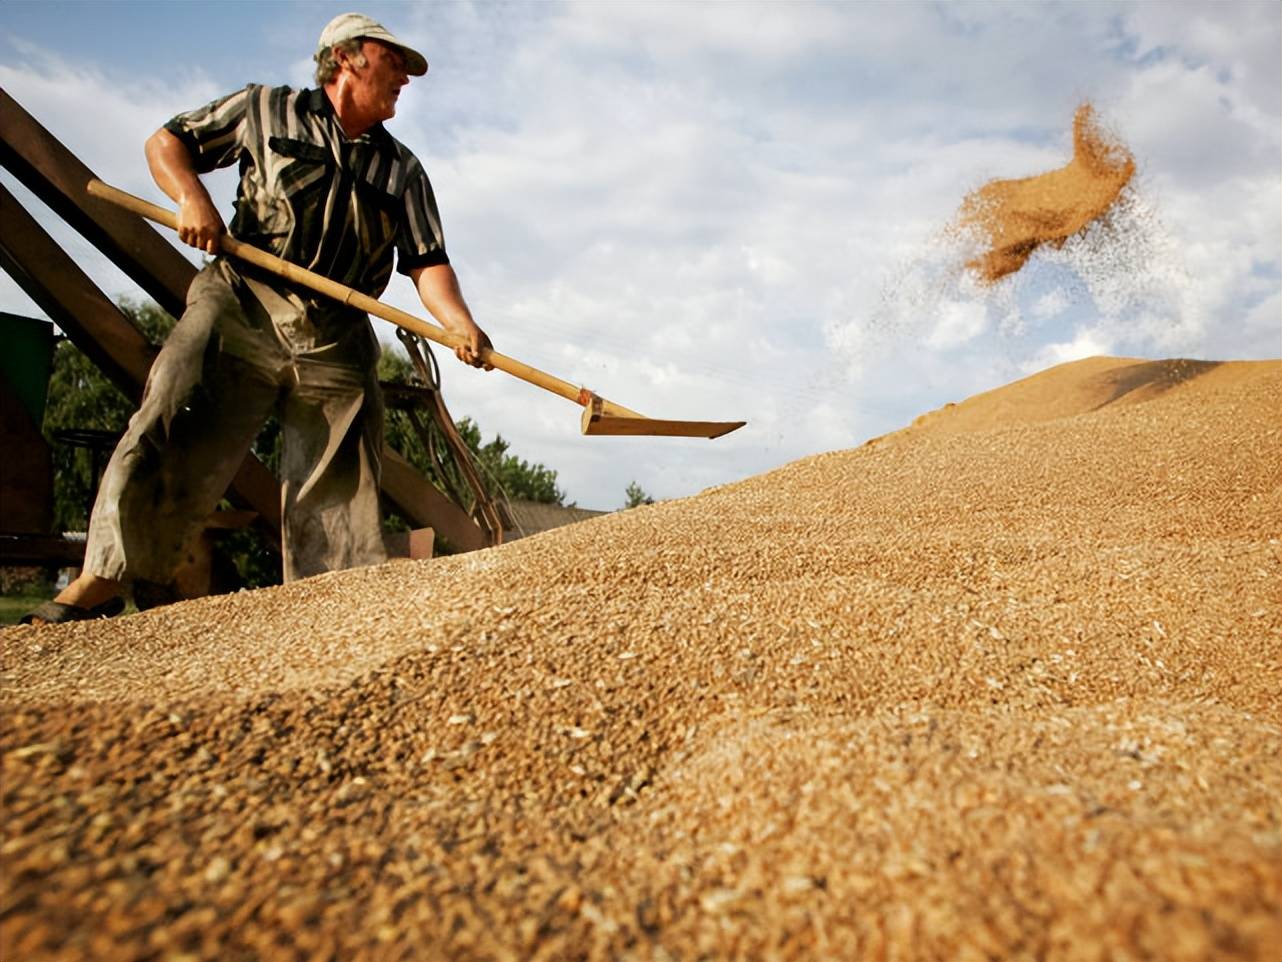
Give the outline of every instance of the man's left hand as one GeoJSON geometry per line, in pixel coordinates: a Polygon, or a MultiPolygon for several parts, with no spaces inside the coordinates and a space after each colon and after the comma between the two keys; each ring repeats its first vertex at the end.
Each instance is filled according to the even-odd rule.
{"type": "Polygon", "coordinates": [[[489,337],[475,322],[463,297],[457,276],[449,263],[415,268],[409,272],[425,308],[448,330],[461,338],[462,342],[455,347],[455,355],[461,361],[474,367],[492,370],[493,366],[484,359],[484,352],[493,348],[489,337]]]}
{"type": "Polygon", "coordinates": [[[471,331],[463,335],[467,340],[455,347],[455,355],[461,361],[474,367],[481,368],[487,371],[492,370],[493,366],[484,359],[483,352],[492,350],[492,344],[487,334],[473,323],[471,331]]]}

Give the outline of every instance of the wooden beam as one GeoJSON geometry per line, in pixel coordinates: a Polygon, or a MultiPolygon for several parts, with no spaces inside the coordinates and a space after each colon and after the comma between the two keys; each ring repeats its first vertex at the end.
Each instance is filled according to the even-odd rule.
{"type": "Polygon", "coordinates": [[[120,268],[166,311],[177,318],[184,310],[186,291],[197,270],[194,265],[145,221],[87,193],[85,187],[96,175],[0,88],[0,162],[30,190],[120,268]]]}
{"type": "Polygon", "coordinates": [[[382,463],[382,489],[413,524],[422,527],[432,527],[449,542],[456,551],[470,551],[490,546],[487,538],[471,517],[426,480],[409,462],[390,447],[384,447],[382,463]]]}
{"type": "Polygon", "coordinates": [[[430,528],[419,528],[401,532],[384,532],[384,542],[389,558],[402,558],[414,560],[425,560],[433,558],[434,548],[434,531],[430,528]]]}
{"type": "Polygon", "coordinates": [[[86,544],[83,540],[71,540],[48,535],[22,535],[0,534],[0,565],[27,566],[57,565],[62,566],[80,566],[83,562],[86,544]]]}
{"type": "Polygon", "coordinates": [[[46,232],[4,186],[0,184],[0,265],[46,314],[124,394],[137,402],[157,351],[46,232]]]}

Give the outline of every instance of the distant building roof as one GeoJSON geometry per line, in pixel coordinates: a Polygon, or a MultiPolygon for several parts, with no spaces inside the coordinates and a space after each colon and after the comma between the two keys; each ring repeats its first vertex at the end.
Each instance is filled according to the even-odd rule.
{"type": "Polygon", "coordinates": [[[505,540],[510,540],[586,520],[610,512],[516,499],[508,501],[512,523],[511,527],[505,531],[505,540]]]}

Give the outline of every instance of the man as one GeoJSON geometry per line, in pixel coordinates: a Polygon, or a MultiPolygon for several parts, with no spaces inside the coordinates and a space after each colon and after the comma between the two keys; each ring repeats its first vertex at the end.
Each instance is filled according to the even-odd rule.
{"type": "MultiPolygon", "coordinates": [[[[367,315],[244,265],[217,257],[192,282],[185,311],[152,368],[143,400],[105,471],[90,523],[85,565],[79,578],[24,621],[70,621],[117,612],[126,585],[167,583],[226,488],[269,413],[277,413],[282,423],[282,541],[285,580],[385,560],[378,496],[383,411],[375,371],[379,348],[367,315]]],[[[395,265],[411,278],[427,311],[466,341],[455,351],[461,361],[482,368],[489,339],[472,317],[447,256],[432,187],[419,161],[381,125],[395,114],[400,90],[429,66],[423,56],[366,16],[348,12],[327,24],[317,50],[316,91],[251,86],[170,121],[146,142],[146,155],[155,182],[176,204],[180,239],[213,255],[226,228],[198,175],[238,162],[241,176],[231,235],[377,298],[395,265]]]]}

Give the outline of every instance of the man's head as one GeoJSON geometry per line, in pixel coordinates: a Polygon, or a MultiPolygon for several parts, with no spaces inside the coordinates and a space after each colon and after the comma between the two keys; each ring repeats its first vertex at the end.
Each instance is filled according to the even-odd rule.
{"type": "Polygon", "coordinates": [[[335,78],[341,68],[344,58],[350,58],[360,67],[364,58],[362,51],[364,41],[375,41],[396,51],[401,55],[406,73],[411,76],[421,76],[427,72],[428,64],[423,55],[397,38],[383,26],[365,15],[357,13],[344,13],[331,20],[322,31],[314,58],[317,63],[316,78],[318,85],[323,86],[335,78]]]}

